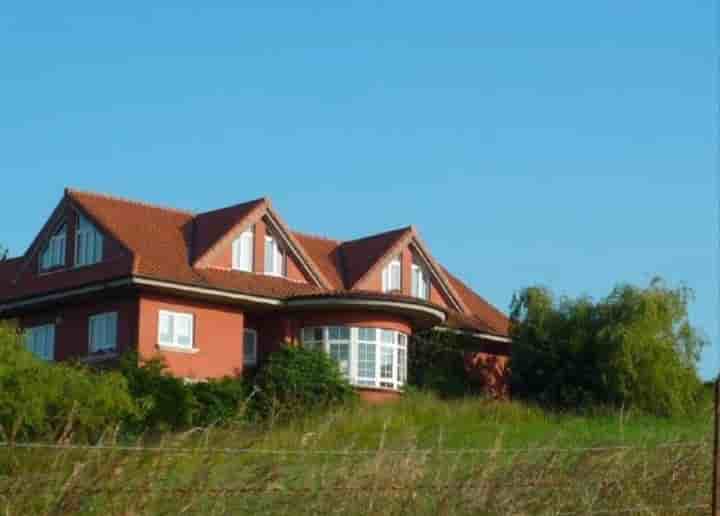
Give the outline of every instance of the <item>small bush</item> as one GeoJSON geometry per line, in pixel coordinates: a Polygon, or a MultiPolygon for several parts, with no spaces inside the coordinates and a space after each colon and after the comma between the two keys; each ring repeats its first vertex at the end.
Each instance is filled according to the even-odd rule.
{"type": "Polygon", "coordinates": [[[129,352],[122,357],[120,371],[127,380],[131,394],[136,400],[141,410],[141,418],[136,421],[138,430],[167,430],[183,428],[191,425],[196,402],[191,390],[182,379],[166,374],[167,365],[162,358],[154,358],[141,363],[136,352],[129,352]]]}
{"type": "Polygon", "coordinates": [[[75,438],[85,440],[98,438],[102,433],[126,420],[138,417],[139,410],[129,391],[127,381],[117,372],[96,372],[79,365],[45,363],[26,350],[22,342],[22,337],[13,326],[0,325],[0,433],[0,438],[14,441],[18,439],[66,439],[75,438]]]}
{"type": "Polygon", "coordinates": [[[208,426],[226,423],[243,418],[246,414],[245,407],[249,395],[246,383],[237,378],[225,378],[217,380],[212,380],[195,384],[190,387],[196,401],[193,422],[194,426],[208,426]]]}
{"type": "Polygon", "coordinates": [[[326,353],[297,347],[287,346],[271,354],[262,369],[258,371],[255,381],[256,394],[251,405],[259,417],[280,417],[285,418],[303,414],[312,410],[346,402],[354,397],[354,390],[340,372],[337,365],[326,353]]]}

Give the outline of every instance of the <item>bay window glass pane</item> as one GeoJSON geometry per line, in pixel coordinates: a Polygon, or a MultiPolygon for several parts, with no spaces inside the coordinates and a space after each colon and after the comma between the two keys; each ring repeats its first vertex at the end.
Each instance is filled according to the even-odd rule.
{"type": "Polygon", "coordinates": [[[406,382],[407,370],[407,352],[405,348],[400,347],[398,350],[397,378],[399,384],[403,384],[406,382]]]}
{"type": "Polygon", "coordinates": [[[329,327],[329,334],[328,338],[331,340],[350,340],[350,328],[346,327],[329,327]]]}
{"type": "Polygon", "coordinates": [[[303,343],[309,343],[314,340],[314,328],[304,328],[302,331],[302,339],[303,343]]]}
{"type": "Polygon", "coordinates": [[[344,343],[338,342],[334,342],[330,343],[329,348],[331,358],[336,361],[341,372],[344,376],[349,376],[350,370],[350,341],[344,343]]]}
{"type": "Polygon", "coordinates": [[[364,341],[368,341],[375,342],[377,338],[377,330],[373,328],[359,328],[359,340],[364,341]]]}
{"type": "Polygon", "coordinates": [[[385,330],[381,330],[381,340],[383,343],[387,343],[391,344],[394,343],[394,339],[395,333],[394,331],[385,330]]]}
{"type": "Polygon", "coordinates": [[[374,379],[376,375],[376,345],[374,344],[364,342],[360,342],[358,346],[358,376],[367,379],[374,379]]]}
{"type": "Polygon", "coordinates": [[[393,380],[394,360],[394,348],[386,346],[382,346],[381,351],[380,376],[382,379],[386,379],[393,380]]]}

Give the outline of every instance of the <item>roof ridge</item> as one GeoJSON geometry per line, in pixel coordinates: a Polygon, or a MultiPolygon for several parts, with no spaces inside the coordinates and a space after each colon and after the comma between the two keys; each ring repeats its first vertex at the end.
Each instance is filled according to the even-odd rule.
{"type": "Polygon", "coordinates": [[[268,197],[261,197],[256,199],[255,199],[231,205],[195,214],[197,216],[201,216],[213,214],[226,210],[236,209],[236,208],[247,205],[265,203],[270,204],[270,201],[268,197]]]}
{"type": "Polygon", "coordinates": [[[298,235],[309,238],[317,239],[318,240],[322,240],[334,243],[341,244],[345,241],[324,236],[291,229],[291,232],[298,235]]]}
{"type": "Polygon", "coordinates": [[[345,244],[354,243],[375,238],[386,236],[392,233],[401,233],[411,231],[413,231],[414,227],[413,225],[410,225],[399,228],[382,232],[380,233],[370,235],[356,239],[343,241],[342,243],[345,244]]]}
{"type": "Polygon", "coordinates": [[[68,195],[76,194],[92,196],[98,198],[131,204],[146,207],[188,215],[195,216],[195,213],[189,210],[165,206],[114,195],[71,188],[66,188],[65,190],[68,195]]]}

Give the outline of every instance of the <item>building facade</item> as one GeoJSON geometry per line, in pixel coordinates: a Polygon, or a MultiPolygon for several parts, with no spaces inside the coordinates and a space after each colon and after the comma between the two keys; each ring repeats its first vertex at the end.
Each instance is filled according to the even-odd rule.
{"type": "Polygon", "coordinates": [[[244,370],[258,366],[268,354],[284,345],[301,345],[328,352],[353,385],[368,399],[381,400],[398,396],[407,380],[407,358],[413,334],[435,328],[463,333],[478,343],[467,355],[467,366],[484,377],[489,389],[496,394],[507,393],[506,365],[511,345],[507,317],[446,270],[432,256],[414,226],[350,241],[338,241],[292,231],[265,198],[210,212],[197,214],[99,194],[68,190],[24,255],[0,263],[0,319],[14,319],[25,332],[27,347],[46,360],[79,359],[93,364],[114,360],[125,350],[136,349],[143,359],[161,355],[174,375],[197,380],[242,374],[244,370]]]}

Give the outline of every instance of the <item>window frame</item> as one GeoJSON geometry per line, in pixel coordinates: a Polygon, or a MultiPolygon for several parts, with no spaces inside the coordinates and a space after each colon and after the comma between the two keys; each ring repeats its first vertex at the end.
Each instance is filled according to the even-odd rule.
{"type": "Polygon", "coordinates": [[[254,272],[255,252],[255,234],[254,227],[250,227],[244,231],[233,241],[232,248],[232,269],[237,271],[250,272],[254,272]],[[243,252],[243,244],[248,245],[247,253],[243,252]],[[242,262],[247,261],[247,263],[242,262]]]}
{"type": "Polygon", "coordinates": [[[116,352],[118,348],[118,342],[119,314],[116,310],[112,312],[106,312],[93,315],[88,318],[88,352],[92,354],[104,352],[116,352]],[[99,348],[94,340],[93,323],[101,323],[109,326],[104,328],[104,332],[103,336],[112,335],[112,345],[106,345],[99,348]]]}
{"type": "Polygon", "coordinates": [[[382,291],[385,293],[396,291],[402,291],[403,278],[402,269],[402,260],[400,254],[391,259],[382,271],[382,291]],[[393,280],[393,269],[397,269],[398,284],[395,288],[392,282],[393,280]]]}
{"type": "Polygon", "coordinates": [[[158,311],[158,321],[157,344],[159,348],[164,349],[177,350],[191,352],[198,350],[195,344],[195,315],[192,313],[171,311],[173,310],[162,309],[158,311]],[[174,321],[184,319],[189,321],[189,333],[190,345],[180,344],[174,321]],[[172,321],[171,334],[171,343],[162,341],[162,320],[163,316],[170,316],[172,321]]]}
{"type": "Polygon", "coordinates": [[[352,327],[337,325],[303,327],[300,332],[301,345],[309,349],[322,350],[338,361],[331,351],[333,345],[348,344],[347,353],[349,362],[346,375],[351,385],[361,388],[369,388],[401,390],[407,381],[407,349],[408,335],[393,329],[370,327],[352,327]],[[332,328],[347,328],[350,340],[331,338],[332,328]],[[366,374],[372,369],[372,375],[366,374]]]}
{"type": "Polygon", "coordinates": [[[414,262],[411,267],[411,295],[419,299],[428,300],[430,299],[430,279],[427,268],[422,265],[414,262]],[[420,291],[422,286],[422,292],[420,291]]]}
{"type": "Polygon", "coordinates": [[[39,268],[40,272],[45,272],[57,268],[65,266],[67,261],[67,223],[61,223],[49,239],[39,256],[39,268]]]}
{"type": "Polygon", "coordinates": [[[279,242],[278,238],[271,234],[266,234],[264,241],[264,274],[277,277],[286,277],[286,255],[279,242]],[[270,245],[271,255],[270,263],[272,266],[272,270],[268,270],[268,244],[270,245]]]}
{"type": "Polygon", "coordinates": [[[243,333],[243,367],[253,367],[257,366],[258,362],[258,332],[256,329],[248,328],[244,328],[243,333]],[[253,360],[248,360],[245,347],[247,343],[246,339],[247,339],[248,334],[253,335],[254,339],[253,343],[254,347],[253,360]]]}
{"type": "Polygon", "coordinates": [[[24,344],[26,348],[37,357],[42,360],[50,362],[55,361],[56,324],[53,323],[49,323],[25,328],[24,331],[25,339],[24,344]],[[37,334],[43,330],[48,331],[49,335],[44,336],[47,338],[50,337],[49,341],[49,356],[38,354],[35,348],[35,342],[30,343],[29,340],[37,338],[37,334]]]}
{"type": "Polygon", "coordinates": [[[75,229],[74,250],[74,267],[79,267],[90,266],[102,262],[103,258],[104,238],[103,234],[85,217],[81,214],[78,214],[77,225],[75,229]]]}

